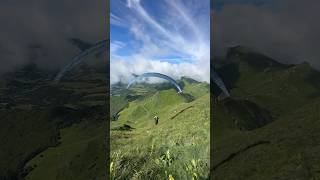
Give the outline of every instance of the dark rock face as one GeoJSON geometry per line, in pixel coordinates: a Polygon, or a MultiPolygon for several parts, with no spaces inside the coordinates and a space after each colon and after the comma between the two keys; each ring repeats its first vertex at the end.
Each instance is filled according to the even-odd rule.
{"type": "Polygon", "coordinates": [[[271,115],[267,110],[260,107],[256,104],[255,103],[248,100],[241,100],[227,99],[223,104],[224,107],[227,112],[227,113],[231,114],[235,124],[237,125],[240,130],[253,130],[257,128],[259,128],[273,121],[273,119],[271,115]]]}

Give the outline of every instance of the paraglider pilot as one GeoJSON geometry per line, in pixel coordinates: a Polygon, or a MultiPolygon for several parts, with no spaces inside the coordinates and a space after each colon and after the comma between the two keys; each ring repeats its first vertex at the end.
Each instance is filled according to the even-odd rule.
{"type": "Polygon", "coordinates": [[[153,117],[155,124],[156,125],[157,125],[159,121],[159,117],[158,116],[154,116],[154,119],[153,117]]]}

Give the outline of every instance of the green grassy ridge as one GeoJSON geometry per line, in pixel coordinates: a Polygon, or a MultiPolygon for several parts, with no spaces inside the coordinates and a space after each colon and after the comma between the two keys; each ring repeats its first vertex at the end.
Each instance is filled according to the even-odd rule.
{"type": "Polygon", "coordinates": [[[1,145],[0,156],[1,161],[0,166],[0,177],[7,178],[15,178],[20,177],[23,170],[24,163],[38,152],[43,150],[48,147],[57,145],[58,141],[58,133],[55,128],[56,126],[54,122],[48,121],[47,116],[47,112],[39,109],[25,110],[19,109],[9,110],[0,112],[1,115],[0,138],[1,145]]]}
{"type": "Polygon", "coordinates": [[[83,82],[81,84],[71,82],[67,83],[62,83],[63,86],[73,90],[73,93],[79,93],[83,97],[73,101],[68,102],[62,106],[66,106],[74,108],[80,112],[84,112],[79,118],[75,113],[65,117],[64,120],[76,119],[76,122],[70,123],[66,126],[62,126],[58,129],[60,134],[59,145],[48,149],[42,152],[30,161],[28,163],[24,168],[33,167],[32,171],[28,175],[25,179],[93,179],[106,179],[105,158],[105,144],[100,142],[105,142],[105,135],[106,122],[104,121],[106,116],[106,99],[101,92],[104,88],[104,94],[108,93],[104,87],[99,87],[95,86],[89,82],[86,86],[82,86],[83,82]]]}
{"type": "Polygon", "coordinates": [[[119,111],[128,106],[128,102],[125,96],[111,96],[110,99],[110,104],[112,104],[112,106],[110,106],[110,113],[111,117],[115,116],[119,111]]]}
{"type": "Polygon", "coordinates": [[[270,144],[263,145],[254,147],[236,156],[213,172],[213,177],[219,179],[277,179],[281,178],[286,179],[298,178],[303,179],[320,178],[319,167],[319,157],[318,153],[320,148],[317,144],[319,143],[319,133],[320,125],[318,120],[320,116],[318,109],[320,102],[319,98],[313,102],[306,105],[281,117],[273,122],[259,129],[251,131],[243,132],[232,126],[232,122],[228,120],[227,115],[223,116],[214,116],[213,118],[225,122],[216,122],[221,129],[215,134],[214,148],[214,166],[225,159],[231,154],[245,148],[255,142],[262,141],[269,141],[270,144]],[[231,125],[222,127],[222,124],[226,124],[225,120],[231,125]]]}
{"type": "MultiPolygon", "coordinates": [[[[0,178],[21,178],[31,170],[24,165],[39,153],[46,152],[48,147],[59,146],[59,139],[60,137],[59,128],[67,127],[75,123],[81,123],[84,119],[89,117],[94,118],[102,117],[99,113],[100,109],[98,108],[88,108],[85,110],[69,110],[63,107],[53,107],[45,109],[34,107],[27,108],[29,109],[16,108],[9,110],[1,110],[0,113],[1,118],[0,137],[1,146],[0,155],[1,160],[0,167],[0,178]]],[[[101,142],[103,142],[103,136],[101,136],[101,142]]],[[[101,155],[100,158],[104,158],[101,155]]],[[[49,168],[45,166],[44,168],[49,168]]]]}
{"type": "Polygon", "coordinates": [[[196,98],[197,98],[207,93],[209,93],[210,89],[209,84],[203,82],[201,83],[193,80],[193,81],[188,78],[184,77],[182,77],[183,88],[183,92],[191,95],[196,98]]]}
{"type": "MultiPolygon", "coordinates": [[[[233,84],[234,88],[231,89],[231,93],[232,97],[242,99],[247,99],[256,103],[260,106],[268,109],[276,115],[281,114],[299,107],[301,104],[305,104],[311,99],[319,95],[320,87],[316,85],[320,82],[319,77],[317,82],[312,82],[309,80],[320,75],[320,73],[315,71],[308,64],[304,64],[293,66],[288,66],[279,68],[275,67],[265,68],[269,71],[259,71],[245,62],[244,57],[240,57],[239,61],[235,62],[237,67],[236,71],[238,71],[239,77],[233,84]]],[[[226,71],[220,71],[222,77],[228,81],[226,71]]]]}
{"type": "MultiPolygon", "coordinates": [[[[119,131],[111,130],[111,149],[112,173],[115,179],[127,178],[150,179],[167,179],[170,173],[176,179],[191,179],[194,172],[200,178],[208,178],[209,170],[209,139],[210,135],[209,106],[209,93],[204,93],[195,100],[190,102],[182,95],[178,93],[173,89],[159,91],[150,96],[146,96],[129,103],[129,106],[120,112],[119,120],[111,122],[111,129],[127,124],[134,128],[130,131],[119,131]],[[159,124],[155,127],[153,119],[154,114],[160,118],[159,124]],[[192,107],[182,112],[173,119],[170,119],[185,108],[192,107]],[[189,170],[185,169],[189,166],[189,170]]],[[[191,85],[197,88],[197,83],[191,85]]]]}
{"type": "Polygon", "coordinates": [[[60,133],[61,137],[59,146],[47,149],[29,162],[26,166],[35,167],[28,175],[26,179],[46,179],[93,179],[91,178],[100,179],[106,179],[105,158],[105,145],[100,142],[104,142],[106,124],[103,122],[92,122],[92,120],[87,121],[83,121],[78,124],[74,124],[70,127],[62,129],[60,133]]]}
{"type": "MultiPolygon", "coordinates": [[[[313,69],[306,63],[295,65],[281,65],[266,61],[261,64],[257,63],[253,65],[247,61],[260,61],[256,56],[250,57],[250,53],[244,55],[240,55],[238,59],[227,65],[220,65],[219,72],[231,89],[231,97],[237,101],[249,101],[270,112],[273,118],[273,121],[259,128],[254,129],[250,131],[241,131],[234,121],[232,114],[226,112],[222,101],[213,107],[213,123],[214,151],[212,155],[214,160],[212,167],[213,178],[218,179],[319,179],[319,155],[315,152],[319,152],[319,147],[317,143],[320,136],[319,132],[320,125],[318,120],[320,115],[317,109],[320,105],[319,86],[320,81],[319,77],[320,73],[313,69]],[[237,78],[231,77],[230,72],[231,68],[234,71],[237,78]],[[260,142],[266,142],[257,145],[260,142]]],[[[248,117],[244,114],[238,113],[241,119],[249,121],[248,117]]]]}
{"type": "MultiPolygon", "coordinates": [[[[105,116],[105,108],[100,108],[105,105],[106,99],[101,100],[96,97],[102,97],[101,93],[108,93],[105,86],[94,84],[101,81],[106,82],[104,73],[100,73],[94,72],[82,79],[82,84],[76,83],[76,79],[72,79],[65,80],[59,84],[52,83],[52,78],[55,73],[44,71],[39,74],[38,70],[34,69],[35,73],[22,70],[9,74],[6,74],[0,77],[4,90],[1,94],[1,99],[10,104],[10,107],[3,107],[0,111],[0,140],[1,144],[0,153],[0,179],[21,179],[31,170],[23,165],[40,153],[46,154],[47,148],[55,146],[60,147],[59,143],[64,142],[65,136],[60,139],[60,128],[67,128],[73,124],[78,123],[82,124],[85,120],[100,119],[97,121],[91,121],[86,129],[82,126],[83,131],[93,131],[96,129],[100,133],[99,126],[104,126],[102,122],[105,116]],[[100,124],[94,128],[90,124],[100,124]]],[[[94,158],[93,154],[98,154],[97,152],[86,150],[79,145],[72,149],[79,149],[75,152],[82,152],[82,158],[76,159],[72,159],[73,164],[80,164],[89,160],[91,156],[94,158]]],[[[94,167],[99,169],[99,173],[92,168],[91,177],[105,173],[105,166],[100,162],[94,167]]],[[[88,143],[99,144],[98,142],[104,142],[104,135],[97,136],[96,140],[89,141],[90,137],[88,134],[88,143]]],[[[48,163],[43,163],[34,168],[35,172],[37,168],[50,170],[51,166],[46,166],[48,163]]],[[[67,163],[70,159],[64,160],[60,159],[60,164],[67,163]]],[[[68,171],[72,172],[72,170],[67,168],[63,170],[68,175],[68,171]]],[[[100,159],[104,159],[104,153],[99,154],[100,159]]],[[[46,175],[42,177],[38,177],[38,179],[47,179],[46,175]]],[[[99,146],[100,153],[105,149],[99,146]]],[[[89,177],[83,174],[79,173],[79,176],[89,177]]],[[[70,156],[74,152],[69,151],[70,156]]],[[[78,144],[83,144],[80,140],[78,144]]],[[[74,130],[70,129],[70,133],[74,130]]]]}
{"type": "Polygon", "coordinates": [[[129,102],[140,98],[147,97],[151,95],[156,91],[153,86],[155,85],[149,84],[143,83],[145,84],[140,84],[134,85],[128,89],[127,90],[126,85],[122,84],[117,84],[111,85],[111,89],[110,104],[112,104],[112,106],[110,106],[110,112],[111,120],[115,120],[118,115],[119,112],[129,105],[129,102]]]}
{"type": "Polygon", "coordinates": [[[125,109],[119,113],[120,117],[118,123],[119,121],[120,123],[124,116],[127,120],[137,123],[139,123],[139,121],[132,120],[134,119],[151,118],[151,119],[157,114],[164,114],[164,118],[168,118],[168,115],[164,112],[168,112],[177,105],[181,103],[185,102],[185,100],[183,96],[179,96],[176,91],[172,89],[173,90],[166,90],[158,92],[157,91],[154,95],[147,98],[139,99],[135,101],[129,103],[129,105],[127,109],[125,109]]]}
{"type": "MultiPolygon", "coordinates": [[[[165,82],[164,83],[160,83],[152,84],[145,83],[135,84],[130,87],[130,89],[126,89],[126,85],[118,83],[118,84],[111,85],[111,91],[110,104],[113,104],[110,108],[110,112],[111,116],[112,117],[116,116],[118,112],[122,110],[126,107],[128,106],[128,102],[136,99],[149,97],[151,96],[158,91],[166,90],[171,89],[173,90],[172,84],[165,82]]],[[[209,85],[205,83],[200,83],[190,79],[183,77],[180,80],[184,87],[185,85],[184,92],[187,99],[189,95],[189,101],[193,99],[195,99],[191,97],[198,97],[205,94],[206,93],[208,93],[209,85]]]]}

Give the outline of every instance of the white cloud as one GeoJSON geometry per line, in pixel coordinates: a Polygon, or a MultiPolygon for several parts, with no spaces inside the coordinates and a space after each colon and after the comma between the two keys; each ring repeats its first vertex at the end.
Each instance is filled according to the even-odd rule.
{"type": "MultiPolygon", "coordinates": [[[[124,48],[113,42],[111,44],[111,83],[115,83],[119,81],[126,82],[131,78],[131,73],[140,74],[147,72],[157,72],[166,74],[175,78],[179,78],[183,76],[187,76],[197,80],[209,82],[210,78],[210,41],[209,2],[203,3],[203,7],[191,4],[184,4],[178,0],[163,1],[162,12],[150,13],[144,8],[139,0],[127,0],[127,7],[123,7],[123,13],[118,16],[126,18],[126,23],[137,42],[141,42],[142,46],[132,55],[122,55],[115,52],[120,48],[124,48]],[[204,8],[208,8],[206,13],[201,12],[204,8]]],[[[198,1],[193,2],[198,4],[198,1]]],[[[112,35],[110,40],[113,40],[112,35]]]]}
{"type": "Polygon", "coordinates": [[[111,75],[110,73],[111,84],[121,81],[122,82],[128,82],[132,78],[132,74],[141,74],[147,72],[157,72],[165,74],[177,79],[183,76],[190,77],[196,80],[209,82],[210,78],[209,73],[210,75],[210,69],[200,64],[183,63],[177,64],[171,64],[167,62],[145,59],[141,57],[133,57],[130,61],[127,59],[119,59],[111,62],[111,75]]]}

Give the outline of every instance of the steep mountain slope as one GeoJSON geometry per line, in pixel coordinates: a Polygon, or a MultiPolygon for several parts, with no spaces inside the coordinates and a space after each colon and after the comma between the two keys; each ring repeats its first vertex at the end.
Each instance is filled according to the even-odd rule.
{"type": "Polygon", "coordinates": [[[295,65],[287,65],[281,64],[261,54],[245,50],[239,47],[229,51],[227,63],[219,66],[218,71],[231,90],[231,98],[217,103],[213,108],[213,122],[214,126],[213,135],[214,139],[213,156],[212,173],[214,178],[220,179],[316,179],[320,177],[319,161],[320,157],[317,153],[320,149],[319,142],[320,136],[319,132],[320,128],[319,120],[320,116],[318,109],[320,102],[320,73],[313,69],[306,63],[295,65]]]}
{"type": "Polygon", "coordinates": [[[56,72],[51,72],[39,69],[35,64],[29,64],[22,68],[1,77],[1,85],[2,89],[1,93],[0,120],[0,141],[1,145],[0,154],[0,179],[48,179],[48,175],[39,172],[46,172],[50,171],[51,178],[70,179],[70,173],[74,179],[87,179],[94,174],[96,178],[105,175],[105,169],[104,164],[100,163],[104,158],[104,146],[99,142],[104,142],[105,132],[100,129],[105,126],[106,110],[106,75],[97,69],[88,68],[84,66],[80,67],[68,75],[69,77],[64,79],[61,84],[55,84],[51,82],[56,72]],[[96,162],[97,165],[88,172],[83,170],[92,166],[86,162],[96,162]],[[75,165],[83,166],[82,171],[75,172],[75,165]],[[60,155],[65,153],[69,158],[64,159],[59,159],[60,155]],[[94,151],[90,150],[89,146],[100,147],[94,151]],[[60,167],[53,171],[53,162],[55,167],[60,167]],[[94,134],[86,133],[94,130],[94,134]]]}
{"type": "Polygon", "coordinates": [[[56,179],[106,179],[105,152],[105,132],[106,126],[98,122],[91,122],[96,120],[91,119],[90,121],[84,121],[63,129],[60,132],[61,142],[58,146],[49,148],[31,160],[26,166],[35,168],[27,175],[26,179],[44,179],[42,178],[55,180],[56,179]]]}
{"type": "MultiPolygon", "coordinates": [[[[128,103],[128,107],[122,110],[119,114],[119,119],[111,122],[111,166],[112,178],[117,179],[129,178],[140,179],[167,179],[170,175],[176,179],[191,179],[192,177],[201,179],[208,178],[209,172],[210,127],[209,114],[209,88],[208,84],[200,83],[188,78],[182,78],[180,82],[183,87],[184,94],[178,94],[174,88],[158,90],[128,103]],[[153,118],[155,116],[159,116],[159,124],[155,125],[153,118]]],[[[145,88],[149,88],[147,84],[145,88]]]]}

